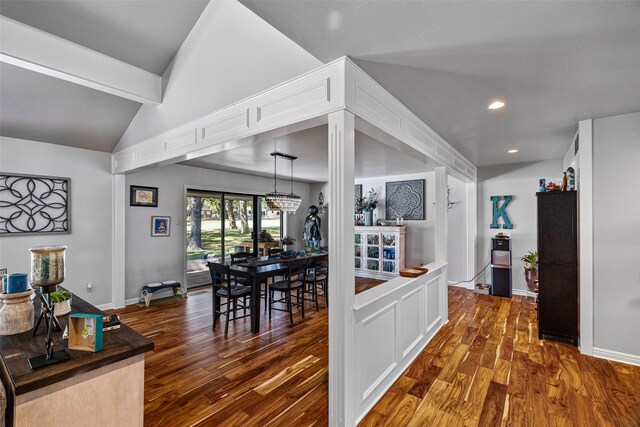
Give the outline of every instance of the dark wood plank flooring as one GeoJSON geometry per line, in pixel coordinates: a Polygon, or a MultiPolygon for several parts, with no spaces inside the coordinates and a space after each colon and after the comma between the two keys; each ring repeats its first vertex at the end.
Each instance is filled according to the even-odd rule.
{"type": "MultiPolygon", "coordinates": [[[[533,300],[520,297],[505,299],[481,295],[459,288],[449,288],[450,321],[364,419],[361,425],[532,426],[562,425],[575,426],[640,426],[640,368],[582,356],[571,346],[538,340],[533,300]]],[[[145,371],[145,426],[267,426],[323,426],[328,424],[327,392],[328,336],[327,309],[316,312],[311,303],[307,304],[305,320],[295,311],[293,328],[285,314],[277,312],[270,322],[265,314],[262,320],[262,333],[254,335],[249,332],[249,319],[242,319],[230,324],[229,336],[225,339],[222,326],[211,330],[211,289],[191,291],[188,299],[148,308],[133,306],[117,311],[125,323],[155,341],[155,350],[147,355],[145,371]]]]}

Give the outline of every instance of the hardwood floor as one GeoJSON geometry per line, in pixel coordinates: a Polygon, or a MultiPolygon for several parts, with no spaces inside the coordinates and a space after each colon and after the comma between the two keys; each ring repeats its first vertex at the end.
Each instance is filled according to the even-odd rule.
{"type": "Polygon", "coordinates": [[[565,344],[538,340],[536,313],[534,301],[517,295],[510,299],[479,295],[460,288],[449,288],[449,321],[360,424],[364,426],[392,425],[423,426],[606,426],[627,427],[640,426],[640,368],[580,355],[577,348],[565,344]]]}
{"type": "MultiPolygon", "coordinates": [[[[362,426],[393,425],[543,426],[550,425],[586,426],[640,426],[640,368],[582,356],[572,346],[537,340],[534,303],[516,295],[512,300],[480,295],[460,288],[449,288],[450,320],[362,422],[362,426]]],[[[263,332],[257,336],[249,333],[249,319],[232,322],[226,339],[221,328],[211,330],[211,296],[209,288],[191,292],[188,299],[143,309],[132,305],[118,312],[125,323],[154,340],[157,348],[145,358],[145,424],[151,426],[253,426],[280,425],[293,426],[328,425],[326,376],[328,360],[327,335],[327,309],[318,312],[308,303],[304,320],[294,311],[295,326],[291,327],[285,313],[275,312],[271,321],[263,317],[263,332]]]]}

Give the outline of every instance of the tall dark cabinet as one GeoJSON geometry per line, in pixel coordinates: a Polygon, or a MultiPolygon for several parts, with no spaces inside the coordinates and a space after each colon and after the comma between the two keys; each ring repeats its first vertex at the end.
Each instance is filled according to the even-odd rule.
{"type": "Polygon", "coordinates": [[[539,284],[538,307],[538,326],[540,338],[553,340],[578,345],[579,341],[578,320],[578,239],[577,192],[559,192],[537,193],[538,219],[538,276],[539,284]]]}

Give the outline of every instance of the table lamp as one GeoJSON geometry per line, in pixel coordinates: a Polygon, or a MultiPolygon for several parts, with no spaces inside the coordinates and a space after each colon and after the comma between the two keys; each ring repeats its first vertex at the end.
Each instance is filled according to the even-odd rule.
{"type": "Polygon", "coordinates": [[[49,294],[57,290],[57,285],[64,281],[65,269],[65,254],[66,246],[43,246],[30,249],[31,253],[31,287],[40,287],[41,312],[33,332],[35,337],[42,319],[46,327],[47,334],[46,343],[46,354],[29,358],[29,364],[32,370],[40,368],[69,359],[70,357],[66,350],[53,351],[53,340],[51,336],[52,329],[55,328],[57,332],[62,330],[58,321],[54,315],[49,294]]]}

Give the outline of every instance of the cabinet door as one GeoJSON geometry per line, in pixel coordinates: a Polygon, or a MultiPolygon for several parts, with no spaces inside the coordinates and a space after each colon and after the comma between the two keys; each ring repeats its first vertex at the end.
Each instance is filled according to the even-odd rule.
{"type": "Polygon", "coordinates": [[[578,330],[578,309],[577,270],[576,266],[553,263],[539,263],[539,302],[538,306],[539,328],[539,333],[561,338],[577,344],[578,330]]]}
{"type": "Polygon", "coordinates": [[[539,261],[544,262],[552,262],[570,264],[577,264],[577,217],[576,196],[575,192],[562,192],[564,193],[538,194],[538,243],[539,261]]]}

